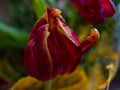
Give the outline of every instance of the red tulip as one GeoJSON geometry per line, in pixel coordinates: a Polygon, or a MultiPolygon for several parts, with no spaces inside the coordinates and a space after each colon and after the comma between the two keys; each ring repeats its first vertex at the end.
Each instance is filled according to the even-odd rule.
{"type": "Polygon", "coordinates": [[[99,38],[99,34],[97,30],[95,28],[91,30],[91,33],[89,37],[87,37],[81,44],[77,36],[74,31],[67,26],[64,20],[61,15],[60,16],[61,11],[57,9],[46,8],[45,13],[36,23],[33,28],[27,44],[25,48],[24,59],[24,63],[25,69],[29,75],[30,75],[40,80],[49,80],[54,78],[59,75],[63,75],[64,74],[73,72],[81,60],[82,55],[90,49],[96,42],[99,38]]]}
{"type": "Polygon", "coordinates": [[[113,16],[116,10],[114,3],[113,4],[112,0],[101,0],[104,8],[104,10],[106,17],[110,17],[113,16]]]}
{"type": "Polygon", "coordinates": [[[85,20],[86,21],[90,24],[95,25],[103,23],[107,17],[110,17],[114,15],[115,11],[115,7],[114,3],[110,0],[70,0],[71,4],[73,4],[77,9],[80,13],[81,15],[85,20]]]}

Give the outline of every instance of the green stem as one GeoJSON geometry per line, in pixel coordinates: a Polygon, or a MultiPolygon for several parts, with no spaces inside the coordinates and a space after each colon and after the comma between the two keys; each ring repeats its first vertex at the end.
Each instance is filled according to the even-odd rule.
{"type": "Polygon", "coordinates": [[[46,81],[44,86],[44,90],[51,90],[52,86],[52,81],[50,80],[48,81],[46,81]]]}
{"type": "Polygon", "coordinates": [[[69,26],[72,28],[74,28],[76,19],[77,19],[77,12],[74,8],[72,11],[73,11],[71,17],[69,21],[69,26]]]}

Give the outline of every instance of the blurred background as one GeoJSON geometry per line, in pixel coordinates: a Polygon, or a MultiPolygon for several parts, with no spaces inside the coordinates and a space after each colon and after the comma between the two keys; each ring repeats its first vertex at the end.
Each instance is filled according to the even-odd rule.
{"type": "MultiPolygon", "coordinates": [[[[43,15],[44,11],[44,7],[47,6],[61,9],[62,11],[62,15],[66,21],[67,24],[76,32],[78,36],[81,41],[88,35],[90,30],[92,27],[96,27],[99,31],[101,35],[101,37],[99,41],[94,48],[87,53],[83,58],[83,60],[80,66],[84,72],[86,77],[89,77],[90,81],[92,76],[93,79],[94,77],[91,75],[95,74],[96,76],[96,73],[92,72],[97,70],[95,70],[96,65],[100,64],[103,68],[100,70],[102,71],[101,76],[105,76],[103,81],[101,81],[102,83],[109,80],[111,81],[110,88],[110,90],[120,90],[120,70],[119,66],[120,56],[120,1],[118,0],[114,0],[117,9],[115,14],[112,18],[108,18],[103,24],[95,26],[93,26],[85,22],[76,9],[70,4],[68,0],[0,0],[0,90],[7,90],[13,86],[14,88],[15,83],[20,79],[23,77],[27,76],[23,66],[23,61],[24,49],[25,45],[27,42],[30,32],[31,31],[33,26],[37,19],[43,15]],[[108,70],[105,68],[109,65],[112,65],[110,69],[108,70]]],[[[94,82],[95,85],[96,83],[95,79],[91,81],[94,82]]],[[[66,83],[65,81],[63,86],[65,87],[66,83]]],[[[13,89],[16,90],[24,90],[22,89],[13,89]]],[[[31,90],[29,89],[23,89],[26,90],[31,90]]],[[[42,89],[38,88],[40,89],[38,90],[44,90],[42,89]]],[[[68,89],[63,89],[66,90],[70,90],[68,89]]],[[[52,90],[56,90],[55,88],[52,90]]],[[[34,89],[32,90],[36,90],[38,89],[34,89]]],[[[81,89],[77,89],[75,90],[79,90],[81,89]]],[[[99,78],[101,77],[96,77],[99,78]]]]}

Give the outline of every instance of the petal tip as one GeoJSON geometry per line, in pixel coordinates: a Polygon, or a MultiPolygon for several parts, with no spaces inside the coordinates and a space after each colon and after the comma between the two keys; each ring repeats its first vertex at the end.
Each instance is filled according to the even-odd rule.
{"type": "Polygon", "coordinates": [[[46,11],[48,15],[54,16],[58,16],[63,12],[61,10],[52,8],[46,7],[45,10],[46,11]]]}
{"type": "Polygon", "coordinates": [[[93,28],[90,33],[90,36],[92,36],[96,39],[98,40],[100,38],[100,34],[96,28],[93,28]]]}

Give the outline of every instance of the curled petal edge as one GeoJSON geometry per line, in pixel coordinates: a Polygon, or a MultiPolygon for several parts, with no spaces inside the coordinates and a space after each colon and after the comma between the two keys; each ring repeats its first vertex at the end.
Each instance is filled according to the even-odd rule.
{"type": "Polygon", "coordinates": [[[100,35],[97,29],[95,28],[94,27],[91,31],[89,36],[82,42],[81,43],[80,48],[81,46],[81,54],[87,53],[86,52],[90,49],[91,49],[92,46],[94,46],[96,42],[97,42],[100,37],[100,35]]]}

